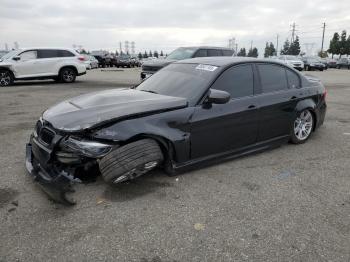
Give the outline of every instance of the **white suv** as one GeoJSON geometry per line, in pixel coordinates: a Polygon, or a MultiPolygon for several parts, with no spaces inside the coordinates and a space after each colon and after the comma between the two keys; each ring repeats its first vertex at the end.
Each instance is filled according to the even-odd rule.
{"type": "Polygon", "coordinates": [[[9,86],[16,80],[50,79],[52,79],[66,83],[71,83],[75,81],[76,77],[81,75],[86,74],[86,67],[84,63],[85,57],[81,55],[74,50],[69,49],[37,48],[28,48],[24,49],[20,49],[9,52],[0,59],[0,86],[9,86]]]}

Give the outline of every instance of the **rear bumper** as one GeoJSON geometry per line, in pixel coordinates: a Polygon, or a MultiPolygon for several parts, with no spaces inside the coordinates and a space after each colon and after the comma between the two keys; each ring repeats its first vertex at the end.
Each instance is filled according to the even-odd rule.
{"type": "Polygon", "coordinates": [[[45,193],[53,200],[60,203],[68,205],[76,204],[74,200],[67,198],[67,194],[74,192],[72,186],[74,183],[81,182],[80,180],[76,178],[71,174],[65,171],[60,171],[56,168],[51,168],[45,167],[45,165],[40,163],[39,159],[36,158],[35,154],[40,154],[41,149],[38,147],[31,136],[30,142],[26,146],[26,161],[25,159],[26,168],[30,176],[32,176],[45,193]]]}

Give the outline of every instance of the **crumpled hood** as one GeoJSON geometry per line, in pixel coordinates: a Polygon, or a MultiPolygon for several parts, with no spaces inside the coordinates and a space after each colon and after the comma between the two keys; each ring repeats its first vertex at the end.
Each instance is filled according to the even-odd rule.
{"type": "Polygon", "coordinates": [[[165,67],[165,66],[177,61],[178,60],[166,59],[155,59],[153,60],[148,61],[144,63],[143,62],[143,66],[147,66],[158,67],[160,68],[165,67]]]}
{"type": "Polygon", "coordinates": [[[163,110],[168,110],[186,107],[188,103],[186,99],[178,97],[174,97],[162,95],[131,89],[115,89],[91,93],[66,100],[46,110],[43,114],[43,119],[51,123],[55,129],[70,131],[79,131],[85,129],[92,128],[98,125],[127,118],[139,114],[148,114],[163,110]]]}

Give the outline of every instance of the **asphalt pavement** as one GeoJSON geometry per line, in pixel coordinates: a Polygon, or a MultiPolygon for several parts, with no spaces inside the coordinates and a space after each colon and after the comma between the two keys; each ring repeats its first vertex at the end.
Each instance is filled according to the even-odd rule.
{"type": "Polygon", "coordinates": [[[113,187],[107,185],[99,178],[96,182],[77,186],[75,196],[78,201],[77,206],[67,207],[51,202],[27,174],[24,166],[25,146],[36,121],[46,108],[67,98],[93,91],[133,86],[139,83],[139,69],[121,69],[92,70],[72,84],[58,84],[52,81],[19,82],[14,86],[0,89],[0,261],[158,261],[345,261],[350,261],[350,70],[338,70],[332,69],[322,72],[306,72],[322,79],[328,90],[328,110],[324,125],[305,144],[299,145],[286,144],[276,149],[185,173],[174,177],[169,177],[159,170],[153,172],[132,182],[113,187]]]}

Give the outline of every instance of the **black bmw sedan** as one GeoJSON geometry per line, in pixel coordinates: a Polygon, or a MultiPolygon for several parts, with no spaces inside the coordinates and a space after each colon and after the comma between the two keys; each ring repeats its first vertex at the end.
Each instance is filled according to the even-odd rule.
{"type": "Polygon", "coordinates": [[[168,65],[135,88],[110,90],[92,93],[69,99],[54,106],[45,111],[37,123],[26,149],[26,165],[29,172],[52,198],[63,203],[73,203],[66,193],[71,191],[71,183],[80,182],[91,170],[101,175],[107,183],[118,183],[135,178],[146,173],[156,167],[160,167],[170,174],[193,165],[232,158],[273,148],[289,141],[295,144],[304,143],[324,121],[326,109],[326,91],[321,82],[316,79],[305,77],[297,71],[276,61],[226,57],[211,57],[190,59],[168,65]]]}

